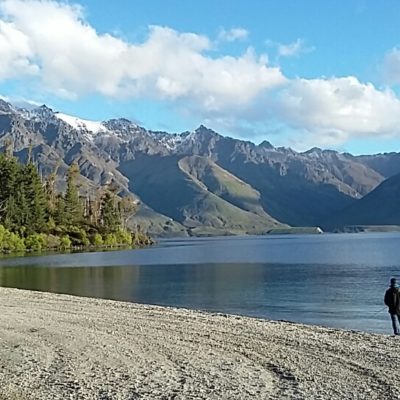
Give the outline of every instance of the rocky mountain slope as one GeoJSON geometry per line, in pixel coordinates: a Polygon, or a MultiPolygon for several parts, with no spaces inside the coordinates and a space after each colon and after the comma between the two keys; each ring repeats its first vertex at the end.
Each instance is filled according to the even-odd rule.
{"type": "Polygon", "coordinates": [[[276,148],[266,141],[259,145],[223,136],[203,126],[194,131],[177,134],[149,131],[125,119],[117,119],[101,122],[87,121],[56,112],[45,106],[30,110],[19,109],[0,99],[0,146],[12,141],[15,154],[22,160],[26,158],[30,149],[44,176],[59,166],[60,184],[62,189],[62,177],[71,161],[78,162],[84,181],[83,190],[90,190],[90,186],[114,182],[125,192],[130,192],[140,200],[141,206],[138,213],[130,222],[158,235],[195,234],[263,233],[273,228],[287,225],[302,226],[319,225],[342,210],[351,207],[390,176],[400,172],[400,155],[396,153],[359,157],[316,148],[300,153],[287,148],[276,148]]]}
{"type": "Polygon", "coordinates": [[[389,178],[382,183],[375,189],[357,202],[333,215],[323,224],[325,228],[331,230],[338,229],[340,230],[347,226],[360,225],[400,225],[400,173],[389,178]]]}

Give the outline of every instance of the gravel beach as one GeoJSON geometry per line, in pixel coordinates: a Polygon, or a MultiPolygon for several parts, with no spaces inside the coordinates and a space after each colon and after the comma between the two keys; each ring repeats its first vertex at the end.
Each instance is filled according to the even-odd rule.
{"type": "Polygon", "coordinates": [[[393,337],[226,315],[37,292],[0,288],[0,400],[48,399],[253,399],[400,399],[400,383],[398,376],[400,338],[393,337]]]}

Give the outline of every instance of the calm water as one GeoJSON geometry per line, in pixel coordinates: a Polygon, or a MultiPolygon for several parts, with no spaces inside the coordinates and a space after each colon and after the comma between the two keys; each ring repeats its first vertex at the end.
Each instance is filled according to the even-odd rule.
{"type": "Polygon", "coordinates": [[[390,277],[400,275],[400,234],[338,234],[291,236],[248,237],[164,240],[155,247],[143,250],[61,255],[56,255],[0,259],[0,285],[14,287],[146,303],[185,307],[253,316],[272,319],[278,319],[384,333],[390,333],[389,317],[382,303],[383,295],[390,277]]]}

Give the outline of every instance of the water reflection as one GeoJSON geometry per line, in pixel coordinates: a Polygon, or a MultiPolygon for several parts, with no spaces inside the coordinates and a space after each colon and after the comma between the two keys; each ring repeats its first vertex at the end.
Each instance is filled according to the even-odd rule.
{"type": "Polygon", "coordinates": [[[194,238],[175,240],[163,240],[156,246],[147,249],[122,251],[104,252],[12,258],[0,258],[0,266],[14,266],[25,265],[70,267],[93,266],[103,266],[158,265],[173,265],[227,263],[258,263],[348,265],[379,266],[396,265],[400,264],[400,254],[398,250],[400,243],[400,233],[374,234],[342,234],[267,236],[254,237],[194,238]]]}
{"type": "Polygon", "coordinates": [[[144,303],[166,305],[240,314],[265,318],[280,319],[338,327],[390,333],[390,325],[387,314],[383,309],[382,297],[390,276],[400,276],[400,234],[389,234],[339,235],[227,238],[181,239],[163,241],[156,247],[142,250],[99,253],[42,256],[10,259],[0,258],[0,285],[12,287],[144,303]]]}
{"type": "MultiPolygon", "coordinates": [[[[388,269],[383,267],[367,270],[361,266],[335,265],[337,266],[293,264],[226,264],[206,264],[135,266],[57,268],[29,266],[0,268],[0,285],[11,287],[143,303],[165,305],[232,313],[274,319],[278,319],[379,332],[390,332],[386,313],[375,313],[382,308],[382,297],[386,282],[377,278],[381,276],[388,276],[388,269]]],[[[400,268],[391,271],[400,275],[400,268]]]]}
{"type": "Polygon", "coordinates": [[[9,267],[0,268],[0,286],[15,287],[25,289],[77,295],[81,296],[127,300],[132,300],[130,295],[138,280],[139,269],[133,268],[89,268],[85,267],[77,268],[64,268],[36,267],[27,265],[21,268],[9,267]]]}
{"type": "Polygon", "coordinates": [[[249,308],[261,310],[273,302],[271,298],[269,302],[264,295],[270,292],[265,290],[265,265],[223,264],[202,264],[200,265],[177,265],[105,267],[88,268],[86,267],[68,268],[37,267],[28,265],[21,267],[6,267],[0,268],[0,285],[10,287],[51,292],[138,302],[223,311],[242,312],[249,308]]]}

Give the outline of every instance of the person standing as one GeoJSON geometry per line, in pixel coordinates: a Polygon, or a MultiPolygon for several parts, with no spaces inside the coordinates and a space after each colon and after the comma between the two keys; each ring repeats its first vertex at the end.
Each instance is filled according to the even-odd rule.
{"type": "Polygon", "coordinates": [[[388,311],[391,317],[392,324],[394,335],[400,335],[400,330],[399,326],[400,322],[400,291],[398,287],[397,282],[395,278],[391,278],[390,282],[390,286],[387,290],[384,297],[384,302],[387,307],[388,305],[388,311]]]}

